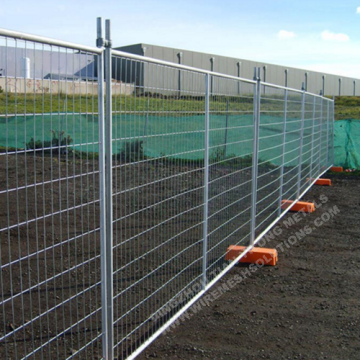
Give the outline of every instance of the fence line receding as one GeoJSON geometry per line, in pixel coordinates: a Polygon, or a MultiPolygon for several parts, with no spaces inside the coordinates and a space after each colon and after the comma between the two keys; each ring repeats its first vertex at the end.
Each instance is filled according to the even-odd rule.
{"type": "Polygon", "coordinates": [[[262,82],[257,71],[252,81],[116,51],[110,48],[110,21],[103,39],[99,20],[97,49],[0,29],[0,64],[4,69],[13,67],[14,78],[4,71],[0,81],[0,287],[0,357],[20,359],[115,359],[133,358],[168,327],[236,263],[223,260],[229,245],[245,245],[248,251],[288,211],[281,208],[281,200],[298,200],[333,163],[333,101],[318,95],[262,82]]]}

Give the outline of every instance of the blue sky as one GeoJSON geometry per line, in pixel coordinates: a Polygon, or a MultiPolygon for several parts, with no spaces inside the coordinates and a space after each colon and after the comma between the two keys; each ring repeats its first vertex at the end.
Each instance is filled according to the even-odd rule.
{"type": "Polygon", "coordinates": [[[136,0],[132,1],[110,0],[95,1],[91,0],[35,1],[4,1],[0,9],[0,27],[94,46],[96,31],[96,17],[101,16],[112,20],[112,35],[114,47],[142,42],[246,59],[255,60],[360,78],[360,1],[344,0],[311,0],[294,1],[288,0],[243,0],[231,1],[227,0],[191,1],[136,0]]]}

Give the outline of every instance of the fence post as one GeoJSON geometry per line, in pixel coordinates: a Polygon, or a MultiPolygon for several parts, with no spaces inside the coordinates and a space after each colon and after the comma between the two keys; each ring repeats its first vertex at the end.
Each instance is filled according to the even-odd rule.
{"type": "Polygon", "coordinates": [[[303,142],[304,125],[305,111],[305,91],[304,82],[302,85],[302,89],[301,110],[301,120],[300,141],[300,146],[299,153],[300,151],[299,158],[298,176],[297,183],[298,181],[297,188],[297,199],[299,199],[300,195],[301,185],[301,181],[302,161],[302,156],[303,150],[302,152],[303,142]]]}
{"type": "Polygon", "coordinates": [[[254,80],[256,80],[256,84],[254,86],[254,113],[253,120],[254,118],[253,139],[253,147],[252,170],[252,183],[251,206],[251,230],[250,245],[253,246],[255,241],[256,219],[257,188],[258,166],[259,139],[260,106],[261,93],[260,82],[261,84],[260,75],[260,68],[258,68],[258,75],[256,72],[256,67],[254,70],[254,80]]]}
{"type": "Polygon", "coordinates": [[[334,143],[334,130],[335,112],[335,96],[333,96],[332,111],[332,120],[331,118],[332,124],[332,140],[331,138],[332,144],[332,165],[335,165],[335,160],[334,143]]]}
{"type": "Polygon", "coordinates": [[[282,156],[280,172],[280,183],[279,190],[280,192],[279,197],[278,212],[278,216],[282,215],[281,214],[281,203],[283,195],[283,180],[284,174],[285,158],[286,138],[286,130],[287,110],[288,91],[289,90],[285,89],[284,94],[284,112],[283,127],[282,148],[282,156]]]}
{"type": "MultiPolygon", "coordinates": [[[[109,359],[111,348],[108,346],[109,342],[108,321],[107,290],[107,276],[108,272],[107,251],[107,203],[106,184],[107,180],[106,167],[106,137],[104,91],[104,87],[105,83],[104,78],[104,51],[98,57],[97,67],[98,77],[98,106],[99,138],[99,169],[100,177],[99,181],[100,215],[100,238],[101,248],[100,252],[101,262],[101,298],[102,320],[102,350],[104,359],[109,359]]],[[[105,42],[102,35],[102,18],[98,17],[97,20],[97,39],[96,43],[99,48],[103,48],[105,42]]]]}
{"type": "Polygon", "coordinates": [[[316,96],[314,96],[313,101],[313,105],[312,124],[311,143],[311,148],[310,167],[310,182],[312,181],[313,177],[313,161],[314,143],[314,137],[315,125],[316,107],[316,96]]]}
{"type": "Polygon", "coordinates": [[[329,165],[329,153],[330,149],[329,144],[329,116],[330,106],[330,102],[331,101],[327,100],[327,143],[326,141],[327,145],[327,160],[326,167],[330,166],[329,165]]]}
{"type": "Polygon", "coordinates": [[[205,76],[205,118],[204,149],[205,147],[204,156],[204,205],[203,220],[204,224],[203,229],[203,267],[202,286],[205,290],[207,283],[207,260],[208,238],[208,203],[209,181],[209,118],[209,112],[210,108],[209,104],[210,100],[210,77],[211,75],[207,73],[205,76]]]}
{"type": "Polygon", "coordinates": [[[104,57],[106,105],[105,118],[105,193],[106,201],[105,214],[106,218],[105,223],[106,230],[105,247],[105,253],[102,257],[103,261],[106,262],[105,269],[105,278],[101,278],[103,283],[105,281],[104,291],[105,289],[105,298],[103,299],[102,308],[106,307],[105,314],[105,324],[103,324],[103,330],[106,334],[103,338],[103,351],[105,360],[114,360],[113,317],[113,258],[112,254],[113,246],[113,213],[112,190],[112,88],[111,84],[112,70],[111,43],[111,35],[110,20],[105,20],[105,26],[104,57]]]}
{"type": "MultiPolygon", "coordinates": [[[[323,97],[321,99],[320,116],[320,124],[319,147],[319,160],[318,158],[319,164],[319,173],[315,175],[317,175],[318,176],[321,172],[322,167],[321,165],[322,147],[322,131],[323,113],[323,97]]],[[[323,95],[321,90],[320,92],[320,96],[324,96],[323,95]]]]}

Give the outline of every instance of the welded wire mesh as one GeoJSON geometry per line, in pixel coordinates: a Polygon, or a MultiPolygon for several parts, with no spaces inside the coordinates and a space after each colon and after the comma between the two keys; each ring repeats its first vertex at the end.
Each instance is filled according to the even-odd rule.
{"type": "Polygon", "coordinates": [[[251,181],[253,150],[254,85],[230,79],[226,79],[216,76],[213,82],[213,86],[210,98],[209,131],[209,151],[208,209],[207,231],[208,235],[207,244],[207,272],[206,277],[209,282],[222,271],[226,252],[229,245],[248,245],[250,238],[251,181]],[[233,89],[242,89],[236,96],[233,89]]]}
{"type": "Polygon", "coordinates": [[[24,357],[34,359],[93,358],[101,354],[101,322],[99,210],[99,166],[98,157],[94,150],[98,145],[97,96],[97,85],[94,81],[94,68],[85,68],[94,59],[95,53],[51,45],[0,37],[2,63],[5,69],[14,66],[14,77],[5,75],[0,98],[0,118],[1,136],[0,169],[1,173],[0,190],[0,250],[1,256],[0,286],[1,290],[0,307],[0,358],[5,359],[19,359],[24,357]],[[21,59],[31,59],[26,75],[21,67],[21,59]],[[74,76],[65,83],[58,80],[61,76],[69,76],[81,70],[81,76],[74,76]],[[44,78],[45,68],[50,74],[49,80],[44,78]]]}
{"type": "Polygon", "coordinates": [[[307,93],[266,84],[260,87],[262,94],[256,90],[256,83],[227,78],[140,59],[115,52],[112,61],[112,73],[122,81],[134,81],[134,94],[130,97],[120,92],[113,94],[113,152],[114,278],[114,341],[115,355],[122,358],[129,356],[171,322],[192,299],[208,288],[207,284],[222,275],[229,266],[224,257],[230,245],[250,245],[253,237],[255,244],[263,231],[270,228],[288,208],[282,206],[282,200],[296,200],[331,163],[322,152],[327,148],[322,142],[331,135],[327,131],[327,113],[323,112],[329,101],[307,93]],[[254,148],[254,137],[258,123],[258,148],[254,148]],[[254,165],[257,170],[257,180],[254,188],[254,165]],[[252,222],[252,205],[254,201],[256,208],[252,222]]]}
{"type": "Polygon", "coordinates": [[[114,299],[115,355],[121,358],[131,353],[138,345],[139,339],[146,339],[183,304],[187,302],[198,290],[189,293],[188,298],[177,299],[185,289],[189,289],[202,275],[203,198],[204,186],[204,91],[204,75],[195,72],[185,71],[159,65],[113,56],[113,71],[129,78],[141,77],[145,69],[149,78],[157,79],[152,87],[137,85],[133,96],[127,97],[120,92],[113,94],[113,160],[114,248],[114,299]],[[177,80],[179,76],[193,84],[192,91],[183,91],[179,95],[177,80]]]}
{"type": "Polygon", "coordinates": [[[66,45],[20,36],[3,36],[0,40],[0,60],[9,71],[1,78],[0,107],[0,271],[0,358],[121,359],[134,357],[178,318],[180,314],[227,272],[234,264],[224,259],[230,245],[253,246],[289,209],[282,204],[284,200],[298,200],[333,162],[333,101],[307,92],[214,73],[111,50],[66,45]],[[104,98],[107,102],[106,125],[104,121],[104,98]]]}

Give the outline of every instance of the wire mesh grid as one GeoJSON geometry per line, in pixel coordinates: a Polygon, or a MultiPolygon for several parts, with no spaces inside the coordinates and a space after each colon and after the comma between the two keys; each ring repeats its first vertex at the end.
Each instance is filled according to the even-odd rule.
{"type": "Polygon", "coordinates": [[[235,264],[224,260],[229,245],[251,246],[289,210],[281,205],[283,200],[297,200],[333,162],[333,101],[319,96],[262,82],[246,80],[105,49],[58,45],[51,42],[1,37],[1,60],[8,66],[13,66],[14,78],[5,74],[5,85],[0,97],[0,162],[2,178],[0,184],[0,250],[1,254],[0,355],[4,358],[90,358],[133,358],[163,331],[188,307],[235,264]],[[105,97],[107,102],[106,125],[103,121],[105,97]]]}
{"type": "Polygon", "coordinates": [[[114,244],[113,248],[114,264],[114,299],[115,353],[118,358],[126,357],[139,345],[139,339],[146,339],[181,306],[197,293],[198,289],[188,291],[188,296],[180,296],[182,292],[190,289],[202,274],[202,247],[204,195],[204,88],[205,76],[201,74],[125,58],[113,55],[113,71],[127,78],[140,79],[146,70],[147,76],[154,79],[152,88],[136,84],[134,95],[128,98],[120,92],[113,94],[113,180],[114,244]],[[192,91],[178,91],[178,77],[182,78],[182,85],[189,81],[192,85],[192,91]]]}
{"type": "Polygon", "coordinates": [[[0,158],[1,175],[0,190],[1,213],[0,218],[1,285],[0,314],[0,357],[20,359],[24,357],[36,359],[94,358],[101,353],[101,327],[99,207],[98,186],[99,163],[96,153],[98,147],[97,84],[93,80],[94,76],[93,69],[82,68],[94,60],[94,54],[61,47],[2,37],[0,41],[3,62],[6,66],[15,65],[15,77],[5,76],[5,85],[0,97],[0,125],[2,134],[0,158]],[[32,59],[25,78],[20,62],[13,60],[18,59],[32,59]],[[60,75],[73,74],[78,70],[82,71],[81,76],[60,83],[60,75]],[[45,68],[51,71],[48,80],[42,76],[45,68]]]}
{"type": "Polygon", "coordinates": [[[211,94],[209,101],[210,107],[209,118],[208,175],[208,208],[207,231],[207,266],[206,281],[210,281],[222,272],[225,263],[224,259],[228,248],[231,244],[236,245],[248,245],[250,240],[251,200],[251,179],[252,169],[254,125],[253,124],[254,84],[246,83],[239,81],[214,76],[211,94]]]}

